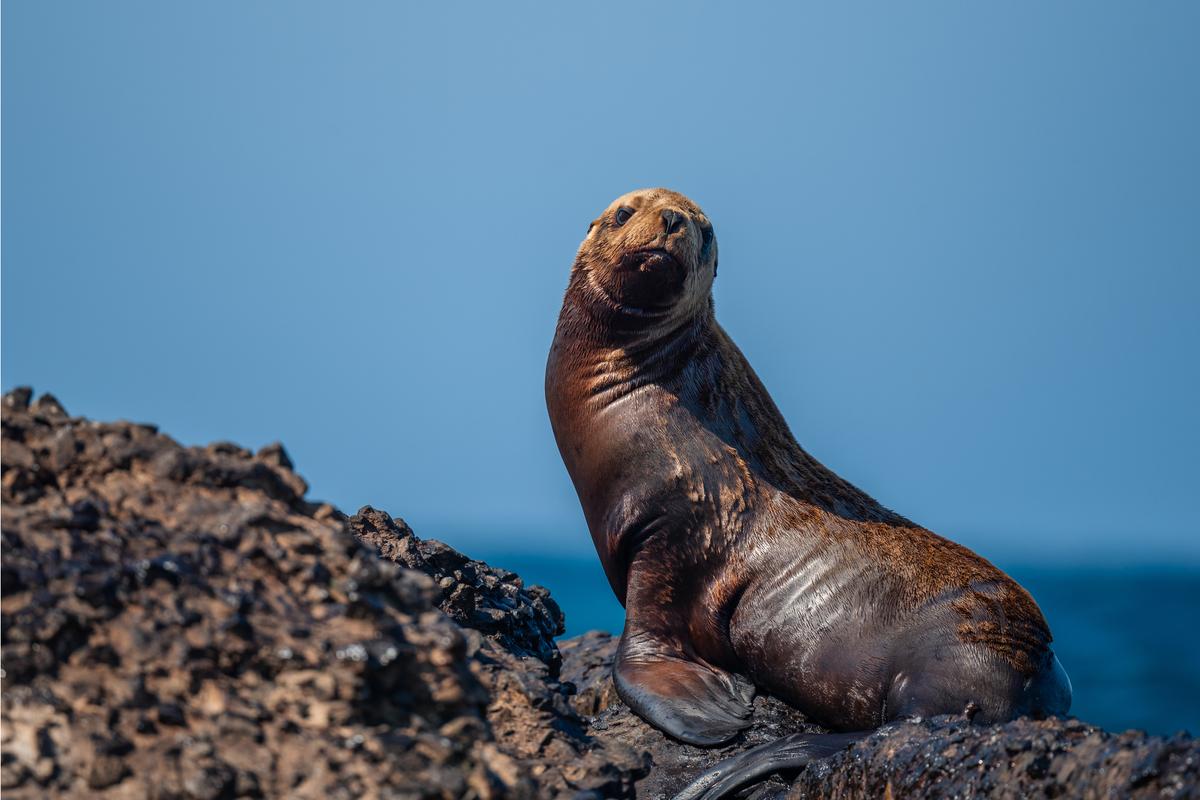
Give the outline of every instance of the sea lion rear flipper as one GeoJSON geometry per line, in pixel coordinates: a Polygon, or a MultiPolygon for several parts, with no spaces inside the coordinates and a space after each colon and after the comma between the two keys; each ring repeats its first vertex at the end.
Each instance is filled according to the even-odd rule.
{"type": "Polygon", "coordinates": [[[793,734],[748,750],[721,762],[688,785],[672,800],[717,800],[749,782],[781,770],[802,768],[813,761],[828,757],[870,734],[870,730],[837,734],[793,734]]]}
{"type": "Polygon", "coordinates": [[[754,694],[754,685],[741,677],[712,666],[689,659],[666,639],[657,639],[643,632],[631,633],[628,625],[622,638],[614,669],[614,680],[619,696],[643,719],[677,739],[691,744],[711,745],[726,741],[750,724],[751,704],[754,694]]]}

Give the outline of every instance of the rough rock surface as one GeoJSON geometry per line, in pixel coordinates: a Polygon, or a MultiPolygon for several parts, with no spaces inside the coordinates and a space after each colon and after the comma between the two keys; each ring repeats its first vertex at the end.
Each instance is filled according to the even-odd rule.
{"type": "MultiPolygon", "coordinates": [[[[310,502],[283,448],[274,444],[255,454],[231,444],[184,448],[149,425],[93,422],[69,416],[53,397],[18,389],[3,398],[2,712],[0,788],[11,797],[209,798],[255,797],[532,798],[667,797],[721,758],[795,730],[817,731],[797,712],[770,698],[757,698],[754,726],[730,746],[710,750],[677,744],[641,721],[616,697],[609,674],[615,639],[599,632],[557,643],[564,619],[547,591],[438,543],[418,539],[404,522],[369,507],[348,518],[331,506],[310,502]]],[[[984,727],[946,718],[896,726],[799,775],[791,785],[781,777],[744,791],[749,797],[1194,797],[1200,790],[1200,747],[1194,739],[1107,733],[1070,719],[984,727]]]]}
{"type": "Polygon", "coordinates": [[[553,637],[563,632],[563,614],[542,586],[525,587],[517,575],[470,559],[441,542],[418,539],[404,522],[367,506],[349,520],[350,529],[363,541],[372,544],[383,557],[432,577],[441,592],[438,606],[461,625],[485,635],[470,635],[474,671],[492,698],[486,713],[493,735],[506,752],[534,774],[542,793],[581,791],[598,798],[633,796],[633,780],[645,774],[649,767],[645,754],[619,741],[590,737],[587,720],[572,704],[572,686],[559,681],[561,658],[553,637]]]}
{"type": "MultiPolygon", "coordinates": [[[[744,789],[740,797],[845,800],[872,798],[1097,798],[1200,798],[1200,742],[1188,735],[1156,737],[1137,731],[1113,734],[1073,719],[1020,720],[997,726],[974,725],[962,717],[941,717],[930,720],[900,724],[876,733],[838,755],[803,770],[789,786],[781,777],[744,789]]],[[[595,632],[559,643],[564,657],[563,678],[576,684],[575,703],[582,713],[593,714],[592,732],[598,738],[617,738],[651,754],[654,767],[637,785],[638,798],[669,798],[699,773],[724,758],[791,732],[822,732],[799,713],[773,698],[756,697],[753,725],[738,742],[715,749],[698,748],[674,742],[641,721],[616,697],[609,674],[617,638],[595,632]]]]}
{"type": "MultiPolygon", "coordinates": [[[[591,730],[597,739],[621,741],[650,754],[654,769],[636,786],[638,798],[669,798],[702,772],[723,760],[750,747],[766,743],[792,732],[822,732],[821,728],[805,721],[802,714],[773,697],[759,696],[754,700],[754,725],[731,743],[717,748],[696,747],[678,742],[642,721],[617,696],[610,676],[618,638],[605,633],[592,632],[560,643],[564,658],[563,677],[576,688],[574,700],[578,711],[592,716],[591,730]]],[[[782,796],[788,784],[777,778],[753,788],[754,797],[782,796]]]]}
{"type": "Polygon", "coordinates": [[[404,798],[626,796],[647,766],[640,751],[592,740],[557,677],[559,659],[553,636],[562,631],[562,615],[543,588],[524,588],[518,577],[469,560],[442,544],[418,541],[404,524],[368,508],[352,519],[303,497],[307,488],[278,444],[253,453],[228,443],[186,449],[148,425],[94,422],[69,416],[52,397],[17,390],[3,397],[2,495],[3,501],[3,723],[0,786],[8,797],[80,796],[174,798],[375,796],[404,798]]]}
{"type": "Polygon", "coordinates": [[[1200,794],[1200,746],[1190,736],[1152,737],[1136,730],[1116,735],[1075,720],[1018,720],[998,726],[974,726],[962,718],[941,717],[931,720],[903,724],[875,734],[837,756],[800,773],[786,798],[822,797],[837,800],[868,797],[919,797],[924,798],[985,797],[1018,800],[1041,797],[1120,798],[1192,798],[1200,794]]]}
{"type": "Polygon", "coordinates": [[[535,657],[557,668],[561,659],[553,638],[564,632],[563,614],[544,587],[536,586],[526,588],[518,575],[471,559],[439,541],[418,539],[406,523],[368,506],[349,519],[350,528],[359,539],[371,545],[385,558],[407,568],[425,573],[434,580],[440,591],[439,606],[460,625],[486,634],[514,655],[535,657]]]}

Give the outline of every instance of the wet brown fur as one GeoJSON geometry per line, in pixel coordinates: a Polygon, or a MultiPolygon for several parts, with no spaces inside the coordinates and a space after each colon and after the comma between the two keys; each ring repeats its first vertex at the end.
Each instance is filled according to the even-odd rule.
{"type": "MultiPolygon", "coordinates": [[[[893,710],[886,707],[902,688],[898,667],[910,649],[930,648],[986,664],[1027,685],[1047,672],[1051,637],[1041,612],[1028,593],[986,559],[890,511],[802,450],[758,376],[715,318],[710,287],[717,270],[717,247],[707,216],[685,196],[662,189],[636,191],[617,200],[591,225],[573,266],[547,368],[546,399],[561,454],[575,483],[598,553],[615,592],[627,609],[627,676],[651,696],[694,698],[725,691],[743,698],[742,675],[836,728],[880,725],[893,710]],[[831,624],[806,609],[803,591],[788,600],[809,575],[822,576],[831,624]],[[629,254],[656,247],[671,255],[646,266],[629,254]],[[671,233],[662,211],[682,212],[687,224],[671,233]],[[627,223],[616,224],[620,208],[634,209],[627,223]]],[[[1001,702],[993,714],[1012,715],[1001,702]]]]}

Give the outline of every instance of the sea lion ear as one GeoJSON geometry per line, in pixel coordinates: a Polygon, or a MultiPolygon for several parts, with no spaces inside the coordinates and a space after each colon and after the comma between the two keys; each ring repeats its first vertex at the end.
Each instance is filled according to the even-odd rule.
{"type": "Polygon", "coordinates": [[[713,274],[714,280],[717,274],[718,265],[719,261],[719,257],[715,257],[714,260],[714,276],[713,274]]]}
{"type": "Polygon", "coordinates": [[[592,221],[588,226],[586,235],[590,235],[596,224],[596,221],[592,221]]]}

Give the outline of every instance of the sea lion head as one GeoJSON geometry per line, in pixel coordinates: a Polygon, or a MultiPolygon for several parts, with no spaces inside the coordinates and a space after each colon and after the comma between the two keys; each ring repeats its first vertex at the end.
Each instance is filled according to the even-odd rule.
{"type": "Polygon", "coordinates": [[[635,190],[616,199],[591,224],[580,247],[573,270],[573,283],[578,282],[595,303],[622,317],[642,320],[651,327],[678,320],[711,307],[711,286],[717,270],[717,244],[712,224],[699,206],[680,193],[662,188],[635,190]]]}

